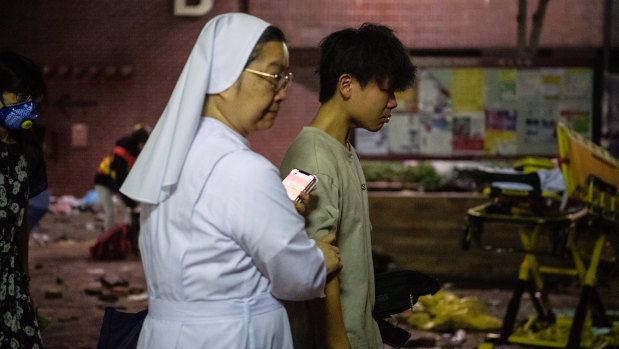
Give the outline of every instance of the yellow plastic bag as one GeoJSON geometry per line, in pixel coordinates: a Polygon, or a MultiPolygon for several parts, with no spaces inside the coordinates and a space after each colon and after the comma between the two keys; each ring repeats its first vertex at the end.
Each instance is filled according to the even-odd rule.
{"type": "Polygon", "coordinates": [[[455,294],[440,290],[435,295],[421,296],[413,311],[408,319],[408,323],[416,328],[424,330],[453,330],[457,329],[480,330],[493,330],[501,328],[502,321],[498,318],[491,315],[486,306],[475,297],[466,297],[460,298],[455,294]]]}

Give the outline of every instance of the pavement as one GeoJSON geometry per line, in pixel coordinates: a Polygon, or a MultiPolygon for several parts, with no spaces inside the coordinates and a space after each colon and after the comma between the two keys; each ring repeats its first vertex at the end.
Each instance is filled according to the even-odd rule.
{"type": "MultiPolygon", "coordinates": [[[[73,214],[47,214],[33,233],[30,246],[31,291],[39,312],[47,322],[42,334],[45,348],[96,348],[102,319],[105,307],[112,306],[122,311],[135,312],[145,309],[147,305],[145,281],[140,259],[133,254],[123,260],[106,262],[94,261],[89,258],[89,249],[102,230],[100,217],[97,213],[73,211],[73,214]]],[[[394,317],[394,322],[411,333],[411,338],[406,347],[429,348],[475,348],[484,343],[485,337],[494,330],[476,330],[456,322],[428,330],[413,329],[407,322],[412,312],[408,311],[394,317]]],[[[441,277],[442,290],[461,300],[474,300],[482,306],[483,316],[503,317],[512,292],[512,283],[507,284],[503,281],[494,283],[487,281],[481,284],[464,283],[456,274],[451,278],[444,273],[441,277]]],[[[574,283],[552,283],[551,302],[557,314],[568,316],[573,313],[578,301],[580,287],[574,283]]],[[[619,288],[613,279],[600,278],[599,289],[609,313],[619,316],[619,288]]],[[[523,323],[534,310],[526,295],[522,301],[517,320],[523,323]]],[[[511,344],[494,346],[503,349],[525,348],[524,346],[511,344]]],[[[617,268],[612,266],[608,274],[616,276],[617,268]]],[[[424,311],[419,302],[415,307],[415,312],[424,311]]],[[[460,265],[467,262],[465,258],[458,261],[460,265]]]]}

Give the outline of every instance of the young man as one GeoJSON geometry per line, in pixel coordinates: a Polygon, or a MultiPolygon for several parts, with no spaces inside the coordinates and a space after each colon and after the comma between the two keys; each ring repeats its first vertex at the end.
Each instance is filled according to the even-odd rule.
{"type": "Polygon", "coordinates": [[[380,332],[372,316],[374,301],[374,280],[366,183],[357,155],[349,140],[350,133],[358,127],[377,132],[388,122],[392,111],[397,105],[394,93],[413,85],[415,70],[405,49],[391,29],[383,26],[364,24],[358,30],[348,29],[333,33],[322,41],[319,71],[320,81],[319,101],[321,105],[311,125],[302,130],[287,153],[280,169],[280,175],[285,176],[293,167],[315,174],[319,180],[306,216],[306,229],[311,238],[317,239],[330,232],[336,233],[335,245],[340,249],[343,268],[338,277],[329,280],[326,291],[326,300],[317,300],[312,304],[290,303],[288,307],[293,333],[295,348],[383,348],[380,332]]]}

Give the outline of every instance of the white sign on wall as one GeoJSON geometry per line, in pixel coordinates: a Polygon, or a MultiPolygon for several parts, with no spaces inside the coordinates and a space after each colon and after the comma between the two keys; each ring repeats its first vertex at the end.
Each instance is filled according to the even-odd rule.
{"type": "Polygon", "coordinates": [[[200,16],[204,15],[210,11],[213,5],[214,0],[197,0],[196,4],[187,5],[187,0],[174,0],[174,15],[179,16],[200,16]]]}

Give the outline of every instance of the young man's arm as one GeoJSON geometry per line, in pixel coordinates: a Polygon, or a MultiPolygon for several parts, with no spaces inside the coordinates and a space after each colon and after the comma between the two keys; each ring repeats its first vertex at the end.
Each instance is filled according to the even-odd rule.
{"type": "MultiPolygon", "coordinates": [[[[292,168],[299,168],[317,176],[319,180],[315,189],[310,195],[311,199],[305,213],[306,221],[306,231],[311,238],[318,240],[327,233],[332,232],[336,233],[339,217],[338,189],[332,178],[323,174],[317,168],[317,157],[315,148],[312,142],[305,138],[305,141],[296,141],[288,151],[280,167],[280,175],[283,179],[292,168]]],[[[336,275],[328,279],[325,289],[326,297],[311,301],[311,321],[323,335],[328,348],[338,349],[342,348],[346,349],[350,347],[343,318],[343,312],[341,303],[339,277],[336,275]]],[[[328,164],[324,164],[325,158],[321,158],[321,162],[328,167],[328,164]]],[[[334,171],[326,171],[330,173],[334,171]]]]}
{"type": "Polygon", "coordinates": [[[326,298],[320,300],[323,306],[322,311],[324,322],[324,328],[327,347],[332,349],[347,348],[351,348],[347,335],[343,317],[340,294],[339,278],[336,276],[329,280],[325,289],[326,298]]]}

